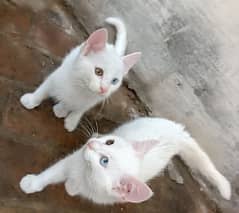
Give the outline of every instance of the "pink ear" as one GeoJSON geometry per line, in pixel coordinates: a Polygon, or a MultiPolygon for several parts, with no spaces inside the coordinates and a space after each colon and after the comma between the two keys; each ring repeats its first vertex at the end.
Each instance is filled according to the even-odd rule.
{"type": "Polygon", "coordinates": [[[127,74],[129,70],[134,66],[139,59],[141,55],[141,52],[137,52],[130,54],[123,57],[123,60],[125,68],[125,74],[127,74]]]}
{"type": "Polygon", "coordinates": [[[121,198],[123,202],[127,202],[138,203],[148,200],[153,194],[152,190],[144,183],[140,181],[133,177],[129,176],[125,176],[120,179],[120,183],[119,186],[114,189],[119,195],[121,198]]]}
{"type": "Polygon", "coordinates": [[[108,34],[106,29],[102,28],[102,29],[97,30],[91,34],[85,43],[84,49],[83,50],[83,54],[86,55],[90,52],[92,51],[95,52],[102,50],[105,48],[108,37],[108,34]]]}
{"type": "Polygon", "coordinates": [[[142,157],[149,151],[158,144],[161,143],[157,140],[148,140],[144,141],[135,141],[131,142],[134,149],[137,153],[140,156],[138,157],[142,157]]]}

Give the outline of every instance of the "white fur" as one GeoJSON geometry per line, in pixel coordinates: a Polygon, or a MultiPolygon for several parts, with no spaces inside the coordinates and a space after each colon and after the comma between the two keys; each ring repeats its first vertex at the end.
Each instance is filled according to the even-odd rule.
{"type": "Polygon", "coordinates": [[[51,74],[48,77],[33,93],[27,93],[21,97],[20,101],[25,108],[32,109],[40,105],[43,100],[49,98],[55,99],[56,104],[53,108],[55,116],[61,118],[65,118],[65,128],[69,131],[73,131],[77,126],[80,119],[84,112],[85,112],[109,96],[119,88],[122,82],[124,76],[137,60],[140,54],[140,53],[133,54],[123,57],[122,56],[126,47],[126,32],[124,23],[117,18],[108,18],[108,23],[115,24],[119,34],[116,41],[116,47],[110,44],[106,43],[102,50],[95,52],[87,52],[87,56],[83,54],[84,50],[86,47],[87,41],[74,49],[65,57],[61,65],[51,74]],[[101,78],[95,74],[95,67],[101,67],[104,71],[104,76],[101,78]],[[109,90],[103,94],[100,93],[100,87],[105,87],[109,90]],[[115,78],[119,80],[117,84],[113,85],[111,80],[115,78]]]}
{"type": "Polygon", "coordinates": [[[231,196],[231,186],[227,179],[221,174],[220,174],[204,151],[198,145],[192,137],[185,131],[183,126],[165,119],[155,118],[140,118],[123,125],[116,129],[110,134],[96,138],[92,138],[80,149],[57,163],[48,169],[37,175],[27,175],[21,180],[20,185],[21,189],[26,193],[31,193],[40,191],[49,184],[65,182],[66,190],[70,196],[80,195],[97,203],[106,204],[111,204],[117,202],[122,202],[119,196],[113,189],[118,186],[121,177],[125,175],[129,175],[143,182],[146,182],[158,175],[165,167],[174,155],[178,155],[193,169],[200,171],[213,184],[218,188],[223,198],[229,200],[231,196]],[[109,163],[106,169],[98,161],[102,155],[110,157],[109,163]],[[147,149],[143,156],[138,155],[137,150],[133,147],[141,147],[149,145],[153,147],[147,149]],[[110,139],[114,139],[114,144],[106,146],[105,142],[110,139]],[[88,145],[93,145],[93,151],[88,145]]]}

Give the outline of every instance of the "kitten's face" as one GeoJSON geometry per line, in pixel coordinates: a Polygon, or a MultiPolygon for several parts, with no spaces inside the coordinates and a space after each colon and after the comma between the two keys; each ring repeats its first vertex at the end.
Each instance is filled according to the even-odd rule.
{"type": "MultiPolygon", "coordinates": [[[[94,184],[88,187],[92,187],[91,191],[99,191],[105,193],[104,197],[107,201],[107,194],[109,198],[113,198],[112,202],[119,202],[121,201],[118,195],[115,193],[114,188],[122,175],[127,174],[131,175],[135,175],[138,173],[139,165],[139,160],[132,146],[128,143],[122,139],[115,136],[109,136],[111,135],[98,138],[91,138],[87,143],[84,148],[84,153],[83,155],[87,165],[88,165],[87,172],[87,176],[89,176],[94,184]]],[[[96,202],[101,202],[100,200],[94,200],[93,196],[93,200],[96,202]]],[[[111,202],[108,199],[107,203],[111,202]]]]}
{"type": "Polygon", "coordinates": [[[80,72],[78,77],[82,79],[82,76],[84,82],[90,91],[98,95],[103,97],[107,97],[117,90],[121,85],[124,74],[124,65],[121,57],[117,55],[114,49],[108,44],[105,49],[99,52],[95,53],[94,52],[90,53],[86,56],[81,57],[79,61],[77,62],[77,66],[80,72]]]}
{"type": "Polygon", "coordinates": [[[137,52],[126,56],[119,56],[114,47],[107,42],[108,35],[106,29],[99,29],[91,34],[87,40],[82,46],[78,57],[74,65],[74,75],[73,77],[75,82],[79,82],[89,89],[89,90],[98,95],[102,97],[107,97],[119,88],[122,82],[123,77],[124,77],[133,65],[137,62],[140,57],[141,53],[137,52]]]}

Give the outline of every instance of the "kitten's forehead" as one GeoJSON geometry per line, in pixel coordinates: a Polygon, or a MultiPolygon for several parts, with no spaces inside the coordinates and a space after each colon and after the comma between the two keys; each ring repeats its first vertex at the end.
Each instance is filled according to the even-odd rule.
{"type": "Polygon", "coordinates": [[[120,72],[120,71],[122,72],[124,67],[122,59],[116,52],[114,48],[109,47],[104,50],[93,54],[90,54],[89,56],[90,60],[97,66],[98,66],[104,70],[106,74],[116,74],[120,72]]]}

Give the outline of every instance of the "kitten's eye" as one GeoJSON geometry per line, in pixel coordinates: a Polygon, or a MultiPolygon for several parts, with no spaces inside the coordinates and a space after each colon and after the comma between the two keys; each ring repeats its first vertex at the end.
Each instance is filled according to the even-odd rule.
{"type": "Polygon", "coordinates": [[[119,81],[119,79],[117,78],[115,78],[110,82],[114,85],[116,85],[119,81]]]}
{"type": "Polygon", "coordinates": [[[111,145],[114,144],[114,140],[107,140],[105,144],[107,145],[111,145]]]}
{"type": "Polygon", "coordinates": [[[100,164],[104,167],[106,168],[108,164],[109,160],[110,159],[106,156],[102,156],[100,159],[100,164]]]}
{"type": "Polygon", "coordinates": [[[98,76],[103,76],[104,72],[103,69],[102,69],[98,67],[96,67],[95,70],[95,74],[98,76]]]}

